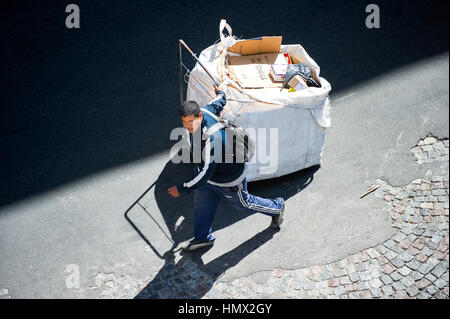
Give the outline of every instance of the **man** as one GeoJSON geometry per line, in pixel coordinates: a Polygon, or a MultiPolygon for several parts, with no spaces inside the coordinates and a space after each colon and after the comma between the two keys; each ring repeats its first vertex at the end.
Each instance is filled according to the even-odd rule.
{"type": "MultiPolygon", "coordinates": [[[[194,195],[194,237],[187,246],[182,248],[187,251],[191,251],[213,245],[215,238],[212,233],[212,224],[217,206],[222,198],[234,206],[249,213],[261,213],[272,217],[271,227],[275,228],[280,226],[283,221],[285,205],[283,198],[269,199],[263,198],[249,194],[247,190],[247,184],[245,174],[245,163],[241,161],[225,162],[216,160],[214,152],[218,150],[218,146],[225,148],[227,130],[222,129],[213,134],[208,138],[204,139],[205,133],[216,121],[211,115],[201,111],[199,105],[193,101],[186,101],[181,106],[179,111],[183,125],[189,133],[189,141],[191,153],[195,156],[200,154],[197,152],[201,149],[200,163],[196,166],[195,175],[192,179],[184,183],[173,186],[167,190],[172,197],[178,197],[182,194],[193,191],[194,195]]],[[[215,85],[216,98],[212,102],[203,107],[218,117],[226,102],[226,94],[215,85]]]]}

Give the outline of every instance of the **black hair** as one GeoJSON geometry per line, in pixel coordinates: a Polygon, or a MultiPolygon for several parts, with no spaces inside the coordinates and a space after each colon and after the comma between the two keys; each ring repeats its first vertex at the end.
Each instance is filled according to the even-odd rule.
{"type": "Polygon", "coordinates": [[[179,109],[179,114],[184,117],[192,115],[192,114],[196,117],[198,117],[200,113],[200,108],[197,102],[193,101],[186,101],[184,102],[183,102],[179,109]]]}

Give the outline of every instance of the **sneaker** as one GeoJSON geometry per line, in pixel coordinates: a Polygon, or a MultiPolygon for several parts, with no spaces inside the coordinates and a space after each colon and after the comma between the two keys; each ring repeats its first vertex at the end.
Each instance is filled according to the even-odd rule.
{"type": "Polygon", "coordinates": [[[285,203],[284,199],[281,199],[282,203],[282,209],[279,215],[275,216],[272,216],[272,221],[270,227],[275,228],[279,227],[282,223],[284,218],[285,204],[285,203]]]}
{"type": "Polygon", "coordinates": [[[205,241],[199,240],[194,238],[194,239],[189,242],[189,244],[184,247],[182,247],[183,250],[188,251],[194,251],[198,249],[209,247],[214,245],[214,241],[205,241]]]}

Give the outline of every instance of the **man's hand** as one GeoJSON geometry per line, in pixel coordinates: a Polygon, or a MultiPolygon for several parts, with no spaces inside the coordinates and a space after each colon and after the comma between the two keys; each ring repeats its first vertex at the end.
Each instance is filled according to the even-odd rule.
{"type": "Polygon", "coordinates": [[[168,189],[168,193],[173,197],[176,198],[180,196],[179,192],[178,191],[177,186],[173,186],[168,189]]]}
{"type": "Polygon", "coordinates": [[[213,85],[215,92],[216,94],[218,90],[224,91],[226,84],[225,82],[222,82],[219,86],[215,85],[213,85]]]}

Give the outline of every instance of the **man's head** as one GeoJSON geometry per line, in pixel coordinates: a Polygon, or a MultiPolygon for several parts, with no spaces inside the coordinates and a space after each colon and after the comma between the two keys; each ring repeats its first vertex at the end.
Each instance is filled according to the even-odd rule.
{"type": "Polygon", "coordinates": [[[198,104],[194,101],[185,101],[180,107],[179,111],[183,125],[191,134],[197,130],[201,125],[202,119],[203,119],[202,114],[200,111],[200,108],[198,104]]]}

